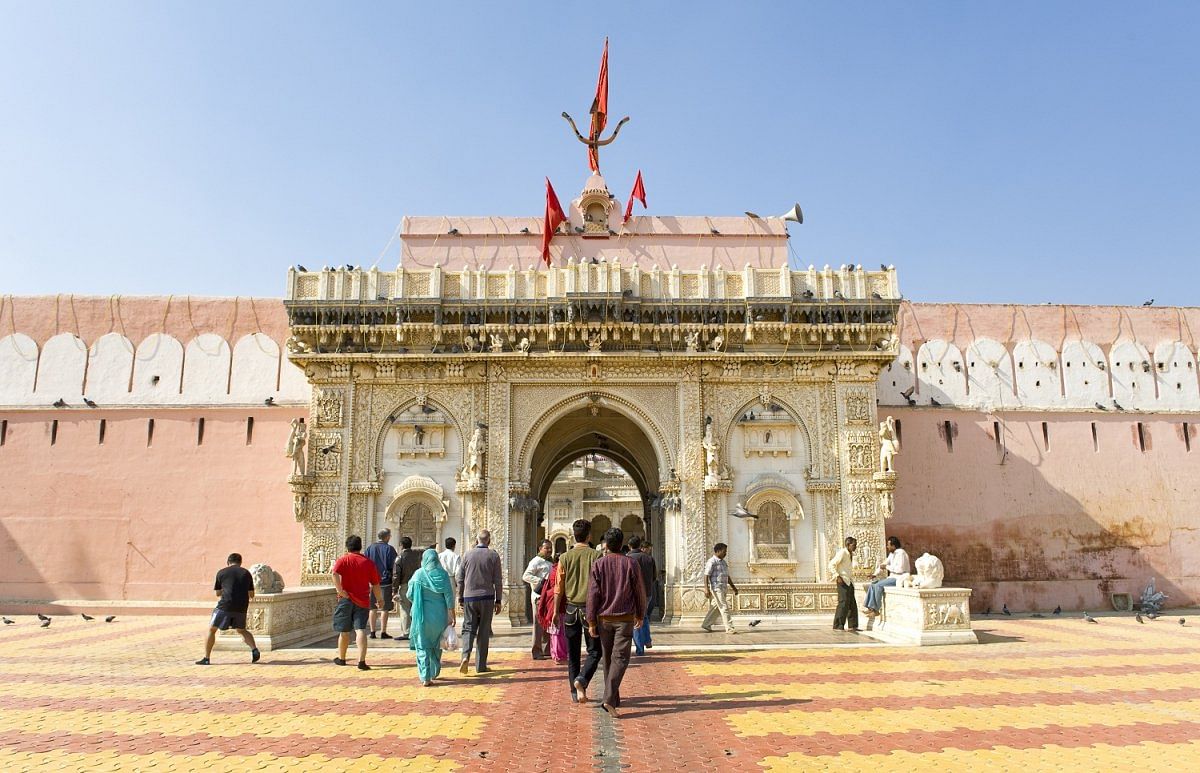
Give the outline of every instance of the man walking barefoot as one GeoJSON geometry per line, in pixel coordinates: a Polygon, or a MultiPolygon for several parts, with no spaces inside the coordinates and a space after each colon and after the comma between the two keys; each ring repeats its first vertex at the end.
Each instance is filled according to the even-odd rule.
{"type": "Polygon", "coordinates": [[[378,628],[380,640],[393,638],[387,633],[389,614],[394,608],[392,589],[393,566],[397,558],[397,551],[389,544],[391,535],[390,529],[384,528],[377,533],[378,541],[367,547],[363,554],[374,564],[379,575],[383,601],[381,606],[375,604],[372,598],[369,638],[374,639],[378,628]]]}
{"type": "Polygon", "coordinates": [[[592,636],[585,622],[588,587],[591,568],[600,555],[588,544],[591,528],[590,520],[578,519],[573,524],[572,529],[575,542],[574,547],[559,558],[558,581],[555,587],[555,609],[563,614],[563,625],[568,651],[568,675],[572,700],[579,703],[588,702],[587,689],[600,661],[601,651],[599,640],[592,636]],[[587,659],[581,665],[581,647],[586,643],[587,659]]]}
{"type": "Polygon", "coordinates": [[[227,566],[216,574],[214,588],[218,601],[212,616],[206,642],[204,657],[195,664],[200,665],[209,665],[211,653],[214,647],[218,630],[235,629],[251,649],[252,663],[259,662],[260,654],[252,634],[246,628],[246,622],[249,600],[254,597],[253,579],[249,571],[242,567],[242,556],[237,553],[231,553],[227,559],[227,566]]]}
{"type": "Polygon", "coordinates": [[[460,608],[464,611],[464,620],[461,633],[462,643],[462,655],[459,669],[461,674],[467,674],[472,648],[476,650],[476,673],[489,673],[487,661],[493,615],[500,613],[503,592],[501,562],[498,553],[490,548],[491,532],[485,529],[479,532],[476,546],[463,556],[459,567],[457,584],[460,608]]]}
{"type": "Polygon", "coordinates": [[[348,552],[339,558],[332,567],[332,577],[338,598],[333,617],[333,628],[338,634],[338,655],[333,662],[341,667],[345,665],[351,630],[356,633],[358,653],[358,670],[370,670],[366,662],[367,638],[370,598],[372,594],[381,608],[383,603],[379,574],[373,562],[361,553],[363,540],[357,535],[350,535],[345,544],[348,552]]]}
{"type": "Polygon", "coordinates": [[[637,563],[621,552],[624,536],[621,530],[614,527],[604,533],[607,554],[596,560],[591,568],[586,607],[586,618],[591,635],[600,640],[604,673],[605,695],[601,707],[616,719],[619,715],[618,711],[621,702],[620,687],[630,659],[630,650],[635,630],[644,624],[647,603],[642,575],[637,563]]]}
{"type": "Polygon", "coordinates": [[[719,615],[727,634],[736,634],[728,608],[727,592],[730,588],[736,596],[739,592],[729,575],[726,561],[727,547],[726,543],[718,543],[714,545],[713,554],[704,567],[705,588],[706,596],[712,604],[701,625],[702,629],[710,633],[719,615]]]}

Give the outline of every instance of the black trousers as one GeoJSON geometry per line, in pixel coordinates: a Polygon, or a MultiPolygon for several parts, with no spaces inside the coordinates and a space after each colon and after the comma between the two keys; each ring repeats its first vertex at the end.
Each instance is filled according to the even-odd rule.
{"type": "Polygon", "coordinates": [[[838,603],[835,614],[833,626],[836,630],[847,626],[852,629],[857,629],[859,625],[857,602],[855,597],[853,584],[837,584],[838,596],[838,603]]]}
{"type": "Polygon", "coordinates": [[[568,671],[571,694],[576,695],[575,679],[579,676],[583,680],[585,688],[589,685],[600,663],[602,651],[599,639],[591,636],[583,620],[582,611],[574,615],[566,614],[564,622],[564,631],[567,642],[568,656],[568,671]],[[582,646],[586,642],[587,658],[581,665],[582,646]],[[565,622],[572,618],[577,618],[577,622],[565,622]]]}

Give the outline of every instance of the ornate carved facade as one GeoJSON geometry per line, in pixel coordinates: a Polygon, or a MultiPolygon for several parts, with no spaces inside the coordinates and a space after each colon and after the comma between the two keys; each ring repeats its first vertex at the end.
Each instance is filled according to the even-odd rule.
{"type": "MultiPolygon", "coordinates": [[[[677,617],[705,607],[699,575],[715,541],[727,542],[732,572],[743,590],[738,609],[756,612],[827,612],[836,598],[825,563],[845,534],[857,535],[864,568],[882,555],[883,521],[894,479],[880,480],[875,403],[877,375],[896,355],[895,321],[900,298],[894,270],[754,268],[646,268],[617,242],[603,261],[594,258],[547,268],[493,272],[483,268],[295,271],[289,273],[287,304],[294,342],[288,355],[314,386],[306,474],[293,476],[297,516],[304,524],[303,584],[321,584],[347,533],[371,534],[386,521],[417,539],[463,538],[486,526],[505,560],[506,580],[521,600],[520,574],[544,532],[543,506],[556,473],[585,453],[603,453],[629,472],[643,497],[646,529],[666,574],[668,614],[677,617]],[[738,503],[763,511],[757,522],[729,515],[738,503]],[[423,524],[405,531],[406,512],[423,524]]],[[[786,231],[767,218],[770,243],[786,240],[786,231]]],[[[520,603],[509,611],[515,620],[525,613],[520,603]]]]}

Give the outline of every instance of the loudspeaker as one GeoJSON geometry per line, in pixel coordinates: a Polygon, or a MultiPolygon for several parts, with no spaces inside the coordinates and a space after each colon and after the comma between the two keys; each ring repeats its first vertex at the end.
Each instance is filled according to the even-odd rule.
{"type": "Polygon", "coordinates": [[[782,215],[782,218],[786,221],[792,221],[801,224],[803,223],[803,214],[799,204],[797,202],[793,208],[782,215]]]}

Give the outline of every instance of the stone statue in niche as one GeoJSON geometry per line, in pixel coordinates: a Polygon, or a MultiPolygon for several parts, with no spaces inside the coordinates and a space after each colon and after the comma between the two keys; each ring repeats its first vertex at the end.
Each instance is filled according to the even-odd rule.
{"type": "Polygon", "coordinates": [[[896,432],[896,427],[894,417],[888,416],[885,421],[880,423],[879,427],[880,449],[880,473],[894,473],[894,459],[900,450],[900,444],[896,432]]]}
{"type": "Polygon", "coordinates": [[[323,547],[319,546],[312,551],[308,568],[310,574],[323,574],[326,563],[326,556],[323,547]]]}
{"type": "Polygon", "coordinates": [[[587,344],[589,352],[594,353],[601,353],[603,341],[601,336],[598,332],[588,337],[587,344]]]}
{"type": "Polygon", "coordinates": [[[724,344],[724,339],[722,335],[718,334],[712,338],[709,343],[709,349],[714,352],[719,352],[722,348],[724,344]]]}
{"type": "Polygon", "coordinates": [[[483,428],[477,426],[468,445],[467,460],[463,470],[463,477],[469,482],[480,482],[482,478],[482,469],[485,440],[483,428]]]}
{"type": "Polygon", "coordinates": [[[490,335],[490,350],[494,353],[500,353],[504,351],[505,340],[503,335],[495,334],[490,335]]]}
{"type": "Polygon", "coordinates": [[[721,468],[720,459],[721,444],[714,434],[711,421],[706,426],[702,443],[706,457],[706,481],[719,481],[721,468]]]}
{"type": "Polygon", "coordinates": [[[696,353],[699,348],[699,332],[692,332],[687,334],[685,339],[686,343],[686,351],[689,353],[696,353]]]}
{"type": "Polygon", "coordinates": [[[293,459],[293,475],[304,476],[305,460],[305,455],[304,451],[307,438],[307,429],[303,418],[296,418],[291,421],[291,430],[286,449],[286,457],[293,459]]]}
{"type": "Polygon", "coordinates": [[[902,576],[897,583],[898,587],[908,587],[920,589],[934,589],[942,587],[944,575],[944,568],[940,559],[928,553],[924,553],[914,563],[916,570],[916,574],[902,576]]]}
{"type": "Polygon", "coordinates": [[[299,493],[294,496],[294,515],[297,522],[303,521],[307,517],[308,511],[308,495],[305,493],[299,493]]]}
{"type": "Polygon", "coordinates": [[[250,571],[254,586],[255,594],[270,594],[281,593],[285,587],[281,576],[268,565],[260,563],[251,566],[250,571]]]}
{"type": "Polygon", "coordinates": [[[517,346],[518,351],[525,355],[529,354],[531,347],[530,340],[526,337],[522,337],[520,341],[517,346]]]}

